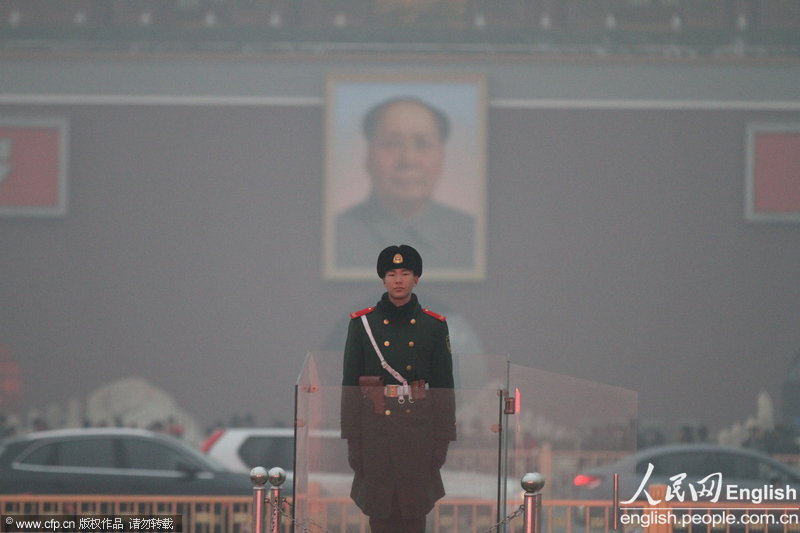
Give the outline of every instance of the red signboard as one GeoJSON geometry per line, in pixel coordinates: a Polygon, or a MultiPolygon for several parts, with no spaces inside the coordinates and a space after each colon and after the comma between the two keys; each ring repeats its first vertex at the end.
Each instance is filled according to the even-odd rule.
{"type": "Polygon", "coordinates": [[[67,199],[67,124],[64,119],[46,119],[0,118],[0,215],[61,216],[66,213],[67,199]]]}
{"type": "Polygon", "coordinates": [[[747,215],[750,220],[771,221],[800,221],[800,125],[763,124],[750,126],[748,130],[748,156],[747,215]]]}

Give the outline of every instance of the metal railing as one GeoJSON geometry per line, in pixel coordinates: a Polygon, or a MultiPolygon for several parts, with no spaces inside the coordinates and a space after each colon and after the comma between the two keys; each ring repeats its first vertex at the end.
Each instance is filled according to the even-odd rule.
{"type": "Polygon", "coordinates": [[[87,495],[27,495],[0,495],[0,514],[3,520],[21,517],[34,517],[43,518],[55,516],[70,516],[75,518],[145,516],[154,517],[177,516],[181,518],[183,532],[202,533],[243,533],[250,530],[251,512],[251,500],[245,496],[215,496],[211,497],[193,496],[87,495]]]}
{"type": "MultiPolygon", "coordinates": [[[[46,517],[51,516],[146,515],[150,516],[177,515],[182,517],[183,533],[253,533],[254,495],[230,496],[50,495],[0,495],[0,517],[31,516],[46,517]]],[[[608,533],[613,530],[613,501],[609,500],[541,499],[540,533],[608,533]]],[[[722,512],[741,513],[743,508],[754,515],[773,514],[779,522],[781,516],[794,516],[794,523],[774,524],[769,527],[770,532],[792,533],[800,531],[796,510],[771,511],[755,504],[687,503],[676,502],[674,506],[666,506],[652,511],[662,513],[675,511],[696,519],[686,519],[686,527],[669,527],[666,531],[680,530],[686,533],[729,533],[736,530],[754,533],[765,531],[764,526],[735,524],[713,525],[705,518],[722,512]]],[[[496,502],[478,499],[455,499],[444,497],[430,514],[431,530],[437,533],[485,533],[495,530],[497,511],[496,502]]],[[[347,496],[321,498],[314,500],[322,511],[318,519],[319,525],[306,523],[294,528],[295,533],[307,531],[322,533],[326,531],[369,533],[368,521],[347,496]]],[[[290,519],[292,502],[290,498],[279,498],[281,512],[280,533],[291,533],[294,525],[290,519]]],[[[524,533],[524,525],[519,513],[505,523],[507,533],[524,533]]],[[[638,502],[621,508],[634,516],[641,514],[647,502],[638,502]],[[633,507],[640,508],[635,513],[629,510],[633,507]]],[[[621,531],[651,531],[635,522],[621,525],[621,531]]],[[[514,499],[508,502],[508,509],[526,509],[524,500],[514,499]]],[[[273,511],[265,496],[263,511],[273,511]]]]}
{"type": "MultiPolygon", "coordinates": [[[[321,532],[328,531],[325,526],[309,519],[298,521],[293,515],[286,512],[283,508],[285,500],[281,494],[281,486],[286,478],[285,470],[276,467],[269,470],[259,466],[252,469],[250,475],[253,488],[252,522],[253,526],[252,533],[280,533],[283,523],[292,523],[294,531],[300,530],[306,532],[317,530],[321,532]],[[271,509],[270,516],[267,520],[267,503],[271,509]],[[268,481],[271,486],[268,497],[266,485],[268,481]]],[[[506,531],[506,527],[512,520],[520,515],[524,516],[522,533],[541,533],[541,492],[545,484],[545,478],[540,473],[528,473],[521,479],[521,485],[525,492],[522,505],[516,510],[487,529],[486,533],[497,531],[506,531]]],[[[434,517],[434,529],[439,532],[442,528],[441,517],[434,517]]],[[[363,518],[359,529],[363,530],[363,518]]]]}

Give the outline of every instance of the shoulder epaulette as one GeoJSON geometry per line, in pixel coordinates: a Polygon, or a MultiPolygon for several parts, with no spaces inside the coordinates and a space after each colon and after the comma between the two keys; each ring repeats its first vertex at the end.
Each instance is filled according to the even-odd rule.
{"type": "Polygon", "coordinates": [[[435,318],[443,322],[446,321],[446,317],[442,315],[436,313],[428,309],[423,309],[422,311],[426,314],[435,318]]]}
{"type": "Polygon", "coordinates": [[[359,311],[354,312],[350,314],[351,319],[355,319],[367,314],[375,310],[375,306],[371,306],[366,308],[359,311]]]}

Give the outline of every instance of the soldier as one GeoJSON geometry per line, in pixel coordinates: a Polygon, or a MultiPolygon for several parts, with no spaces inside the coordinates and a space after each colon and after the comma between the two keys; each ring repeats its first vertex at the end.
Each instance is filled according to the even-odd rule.
{"type": "Polygon", "coordinates": [[[377,270],[386,291],[376,305],[351,314],[343,362],[342,435],[348,442],[348,460],[355,474],[350,497],[368,517],[372,532],[425,532],[425,517],[444,493],[440,470],[445,461],[449,442],[456,439],[452,360],[447,324],[444,317],[421,307],[413,291],[422,273],[422,261],[418,252],[409,245],[388,246],[378,255],[377,270]]]}

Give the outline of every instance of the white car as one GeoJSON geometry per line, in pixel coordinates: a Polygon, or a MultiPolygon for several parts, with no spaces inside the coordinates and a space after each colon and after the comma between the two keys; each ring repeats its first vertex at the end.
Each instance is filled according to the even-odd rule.
{"type": "Polygon", "coordinates": [[[279,467],[283,468],[287,473],[291,471],[294,463],[294,428],[234,428],[217,430],[211,434],[201,446],[201,450],[232,471],[247,473],[255,466],[261,466],[266,468],[279,467]]]}
{"type": "MultiPolygon", "coordinates": [[[[294,466],[294,428],[271,427],[269,428],[239,428],[221,429],[212,433],[201,446],[201,450],[230,470],[236,472],[249,473],[254,466],[261,466],[265,468],[280,467],[286,472],[286,480],[280,488],[289,492],[293,490],[294,466]]],[[[317,430],[314,435],[328,442],[320,448],[335,450],[346,445],[338,430],[317,430]]],[[[342,484],[349,484],[352,476],[347,469],[346,456],[343,452],[337,466],[341,473],[324,474],[326,478],[333,476],[342,484]]]]}

